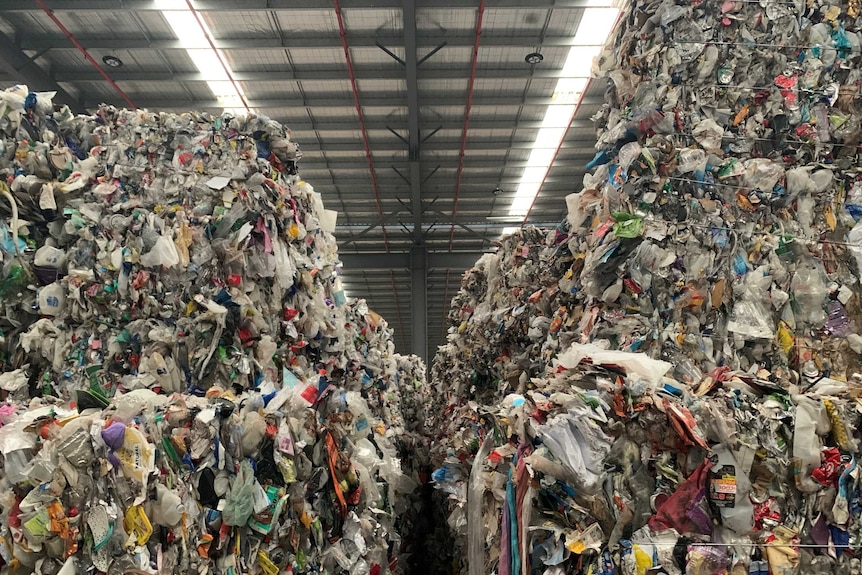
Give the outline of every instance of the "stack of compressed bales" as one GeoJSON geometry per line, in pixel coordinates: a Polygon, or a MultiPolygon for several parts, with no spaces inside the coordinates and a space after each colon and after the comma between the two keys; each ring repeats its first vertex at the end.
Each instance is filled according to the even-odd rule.
{"type": "Polygon", "coordinates": [[[647,0],[629,5],[597,67],[610,77],[606,106],[598,115],[598,151],[581,190],[567,198],[568,219],[555,230],[522,229],[467,273],[452,306],[449,341],[438,353],[432,375],[434,429],[437,434],[435,481],[451,500],[450,524],[457,530],[470,572],[696,573],[852,573],[859,570],[860,515],[858,478],[862,306],[858,157],[860,136],[858,85],[860,6],[823,0],[802,5],[777,2],[676,3],[647,0]]]}
{"type": "Polygon", "coordinates": [[[48,96],[16,87],[0,94],[0,170],[6,183],[0,185],[0,335],[0,387],[5,402],[0,409],[0,452],[3,456],[0,560],[11,573],[67,574],[93,567],[100,572],[378,573],[396,572],[400,535],[395,528],[404,489],[411,489],[386,430],[388,424],[361,394],[349,390],[348,376],[392,349],[391,334],[384,333],[358,356],[340,284],[334,213],[324,210],[320,196],[295,174],[300,152],[282,125],[263,117],[156,114],[102,106],[94,115],[74,116],[66,108],[54,112],[48,96]]]}

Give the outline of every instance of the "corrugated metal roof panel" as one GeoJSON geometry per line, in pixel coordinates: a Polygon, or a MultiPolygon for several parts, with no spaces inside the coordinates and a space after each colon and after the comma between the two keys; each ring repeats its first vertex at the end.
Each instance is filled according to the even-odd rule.
{"type": "MultiPolygon", "coordinates": [[[[57,14],[58,18],[73,35],[82,36],[104,38],[132,35],[137,35],[141,33],[140,27],[135,21],[132,13],[121,9],[111,11],[89,11],[85,12],[67,11],[57,14]]],[[[45,16],[51,27],[57,34],[61,34],[60,30],[45,16]]]]}
{"type": "Polygon", "coordinates": [[[62,82],[58,85],[66,91],[66,92],[75,97],[80,97],[80,86],[74,84],[62,82]]]}
{"type": "MultiPolygon", "coordinates": [[[[472,60],[472,46],[446,46],[435,54],[429,60],[429,64],[436,66],[448,65],[457,66],[461,66],[468,71],[472,60]]],[[[421,67],[419,72],[421,76],[421,67]]]]}
{"type": "Polygon", "coordinates": [[[530,9],[525,7],[524,9],[515,10],[505,9],[486,9],[483,21],[483,32],[492,33],[496,35],[518,33],[539,32],[545,27],[549,11],[545,9],[530,9]]]}
{"type": "Polygon", "coordinates": [[[225,50],[223,52],[232,70],[236,72],[249,71],[269,71],[284,70],[290,68],[290,63],[284,50],[225,50]]]}
{"type": "Polygon", "coordinates": [[[551,16],[548,23],[547,34],[575,36],[578,26],[584,10],[575,9],[556,9],[551,11],[551,16]]]}
{"type": "Polygon", "coordinates": [[[49,67],[58,70],[70,71],[91,70],[93,66],[84,59],[77,50],[51,50],[42,56],[37,62],[42,67],[47,69],[49,67]]]}
{"type": "Polygon", "coordinates": [[[330,4],[322,4],[323,10],[303,10],[275,11],[276,17],[281,27],[282,33],[286,36],[297,33],[316,32],[327,34],[338,34],[339,30],[336,16],[330,4]]]}
{"type": "Polygon", "coordinates": [[[557,83],[557,79],[538,78],[534,78],[530,80],[527,96],[544,97],[548,97],[552,96],[556,88],[557,83]]]}
{"type": "MultiPolygon", "coordinates": [[[[313,100],[308,102],[313,109],[312,116],[318,119],[322,119],[330,117],[340,118],[353,118],[357,127],[358,125],[358,118],[355,107],[351,106],[342,106],[323,108],[313,108],[313,100]]],[[[345,125],[347,128],[349,125],[345,125]]]]}
{"type": "Polygon", "coordinates": [[[33,12],[9,12],[4,15],[7,20],[14,26],[16,30],[25,30],[31,34],[46,34],[55,35],[62,37],[61,33],[47,15],[41,12],[31,11],[33,12]]]}
{"type": "Polygon", "coordinates": [[[88,82],[83,82],[78,85],[82,93],[86,94],[89,98],[100,99],[103,101],[113,103],[121,99],[115,90],[106,82],[101,82],[92,81],[88,82]]]}
{"type": "Polygon", "coordinates": [[[267,12],[259,11],[252,12],[234,11],[225,12],[207,11],[202,13],[204,19],[212,34],[216,38],[261,38],[278,37],[278,32],[275,28],[271,19],[267,12]]]}
{"type": "MultiPolygon", "coordinates": [[[[361,95],[362,92],[390,92],[394,95],[401,93],[407,93],[406,80],[394,80],[372,79],[360,79],[356,82],[361,95]]],[[[344,77],[348,77],[346,70],[344,77]]]]}
{"type": "MultiPolygon", "coordinates": [[[[488,92],[501,91],[505,91],[509,93],[516,92],[524,92],[527,87],[527,79],[514,79],[492,78],[485,78],[477,77],[474,86],[474,91],[484,91],[488,92]]],[[[528,65],[524,64],[525,68],[528,65]]]]}
{"type": "MultiPolygon", "coordinates": [[[[348,140],[356,140],[357,142],[361,141],[361,133],[358,129],[354,130],[343,129],[345,130],[331,131],[326,132],[325,137],[325,141],[330,140],[337,140],[341,141],[348,140]]],[[[296,141],[300,142],[300,146],[305,141],[317,141],[318,137],[314,131],[308,130],[292,130],[292,138],[296,141]]]]}
{"type": "Polygon", "coordinates": [[[502,126],[497,129],[476,129],[470,128],[468,131],[468,144],[476,140],[488,140],[490,139],[508,141],[513,137],[514,131],[511,127],[507,128],[502,126]]]}
{"type": "Polygon", "coordinates": [[[266,113],[269,117],[280,122],[289,128],[292,122],[307,122],[309,117],[307,109],[292,107],[290,108],[280,108],[267,110],[266,113]]]}
{"type": "MultiPolygon", "coordinates": [[[[204,99],[211,100],[213,96],[212,92],[206,83],[198,82],[188,82],[182,84],[183,91],[182,95],[189,95],[196,99],[204,99]]],[[[178,89],[180,86],[178,83],[178,89]]],[[[189,105],[192,105],[191,101],[189,105]]]]}
{"type": "Polygon", "coordinates": [[[395,33],[400,32],[403,28],[403,16],[401,10],[379,10],[352,9],[343,11],[345,27],[348,32],[348,37],[351,32],[370,31],[381,33],[395,33]]]}
{"type": "Polygon", "coordinates": [[[7,18],[3,14],[0,18],[0,31],[7,36],[13,37],[16,32],[16,28],[12,22],[7,18]]]}
{"type": "MultiPolygon", "coordinates": [[[[352,60],[355,65],[390,65],[394,60],[393,58],[378,47],[351,47],[350,51],[352,60]]],[[[387,46],[388,49],[402,59],[405,58],[404,48],[400,46],[387,46]]],[[[341,61],[344,61],[344,55],[342,50],[341,55],[341,61]]]]}
{"type": "Polygon", "coordinates": [[[453,97],[466,99],[467,91],[469,86],[469,82],[467,78],[449,79],[424,79],[420,78],[418,81],[418,86],[420,93],[425,92],[429,92],[438,93],[447,91],[452,92],[453,97]]]}
{"type": "MultiPolygon", "coordinates": [[[[312,93],[325,94],[332,97],[348,94],[352,94],[351,87],[349,80],[346,76],[343,80],[303,80],[299,83],[303,91],[307,93],[312,93]]],[[[309,102],[312,106],[314,102],[309,102]]]]}
{"type": "MultiPolygon", "coordinates": [[[[181,83],[177,82],[166,82],[118,81],[118,86],[132,98],[136,96],[145,97],[156,97],[155,99],[166,99],[174,100],[188,97],[188,93],[184,89],[181,83]]],[[[191,99],[188,105],[193,106],[191,99]]]]}
{"type": "Polygon", "coordinates": [[[327,64],[325,65],[342,64],[345,62],[344,53],[341,47],[333,47],[331,48],[291,48],[289,52],[292,62],[297,66],[327,64]]]}
{"type": "Polygon", "coordinates": [[[159,39],[173,38],[174,36],[172,29],[160,12],[156,11],[137,11],[134,15],[137,21],[142,25],[147,36],[151,38],[161,38],[159,39]]]}
{"type": "MultiPolygon", "coordinates": [[[[519,46],[480,46],[479,53],[479,62],[486,67],[504,67],[518,65],[527,65],[523,59],[533,50],[529,47],[519,46]]],[[[569,51],[568,47],[562,46],[545,46],[540,50],[544,58],[542,63],[537,65],[544,69],[557,69],[562,68],[569,51]]]]}
{"type": "Polygon", "coordinates": [[[246,95],[253,95],[253,99],[269,99],[276,98],[282,95],[290,95],[295,96],[300,93],[296,81],[269,81],[271,82],[258,81],[254,82],[240,82],[241,87],[246,95]]]}
{"type": "Polygon", "coordinates": [[[442,9],[424,8],[417,11],[416,23],[418,31],[424,31],[436,33],[443,32],[467,32],[475,30],[477,16],[475,9],[442,9]]]}
{"type": "MultiPolygon", "coordinates": [[[[468,144],[465,150],[465,157],[473,159],[499,160],[503,161],[509,152],[509,148],[495,149],[492,150],[479,148],[473,148],[468,144]]],[[[457,156],[459,154],[459,150],[455,149],[451,155],[457,156]]]]}

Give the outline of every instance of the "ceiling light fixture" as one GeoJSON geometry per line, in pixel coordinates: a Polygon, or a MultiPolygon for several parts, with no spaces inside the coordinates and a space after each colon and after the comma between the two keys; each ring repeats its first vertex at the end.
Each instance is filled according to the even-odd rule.
{"type": "Polygon", "coordinates": [[[544,58],[542,54],[538,52],[534,52],[529,54],[525,58],[525,62],[532,65],[538,64],[542,62],[544,58]]]}
{"type": "MultiPolygon", "coordinates": [[[[551,103],[547,108],[526,166],[508,212],[509,217],[526,218],[540,190],[569,125],[577,110],[584,92],[588,84],[593,58],[599,54],[603,43],[611,34],[620,14],[620,9],[602,4],[603,0],[592,0],[584,11],[556,86],[551,103]]],[[[525,60],[531,63],[529,58],[535,54],[530,54],[525,60]]]]}
{"type": "Polygon", "coordinates": [[[108,66],[112,68],[118,68],[123,66],[123,63],[121,59],[113,55],[106,55],[102,57],[103,63],[108,66]]]}

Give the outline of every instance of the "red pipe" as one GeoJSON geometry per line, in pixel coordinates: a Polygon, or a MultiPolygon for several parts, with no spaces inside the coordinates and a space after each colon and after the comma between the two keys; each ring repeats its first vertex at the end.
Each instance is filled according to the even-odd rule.
{"type": "Polygon", "coordinates": [[[38,5],[73,44],[98,71],[113,88],[125,101],[131,108],[137,110],[137,107],[128,96],[107,73],[102,67],[89,53],[74,36],[60,21],[55,15],[53,11],[48,8],[42,0],[34,0],[38,5]]]}
{"type": "Polygon", "coordinates": [[[224,71],[235,90],[247,112],[251,111],[242,91],[235,80],[230,69],[219,51],[216,47],[202,20],[200,15],[193,6],[190,0],[186,0],[186,4],[189,10],[194,16],[209,45],[219,61],[224,71]]]}
{"type": "Polygon", "coordinates": [[[355,74],[351,59],[339,0],[334,0],[334,5],[344,52],[356,110],[358,115],[360,128],[366,157],[372,182],[379,219],[380,219],[385,248],[388,254],[390,251],[379,194],[379,190],[370,147],[369,140],[365,124],[364,115],[360,104],[355,74]]]}
{"type": "Polygon", "coordinates": [[[464,164],[465,154],[474,87],[475,78],[476,78],[480,39],[485,5],[485,0],[480,0],[478,11],[477,23],[472,58],[470,78],[469,79],[467,103],[465,111],[465,118],[462,132],[461,147],[459,157],[459,165],[457,173],[456,187],[452,215],[453,222],[450,229],[449,252],[451,252],[453,246],[455,225],[454,220],[457,214],[464,164]]]}

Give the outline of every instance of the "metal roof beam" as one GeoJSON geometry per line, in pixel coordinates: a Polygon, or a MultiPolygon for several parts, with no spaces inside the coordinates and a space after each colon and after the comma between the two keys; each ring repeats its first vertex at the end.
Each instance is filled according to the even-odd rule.
{"type": "MultiPolygon", "coordinates": [[[[352,130],[349,126],[351,122],[355,122],[355,117],[335,118],[328,118],[313,121],[285,119],[285,125],[293,131],[311,131],[324,133],[329,132],[343,132],[352,130]]],[[[541,129],[543,121],[522,121],[515,125],[507,124],[497,120],[484,120],[480,118],[470,121],[470,130],[515,129],[541,129]]],[[[427,117],[426,121],[443,130],[456,130],[460,131],[463,126],[463,118],[441,118],[427,117]]],[[[366,121],[366,128],[370,131],[387,131],[393,126],[394,120],[377,120],[372,118],[366,121]]],[[[572,129],[594,128],[595,124],[589,120],[574,120],[571,125],[572,129]]]]}
{"type": "MultiPolygon", "coordinates": [[[[343,81],[347,79],[347,70],[339,67],[319,68],[306,70],[254,71],[233,72],[234,79],[238,81],[251,82],[302,81],[306,80],[323,81],[343,81]]],[[[171,73],[167,72],[138,71],[116,72],[112,70],[111,76],[115,81],[168,82],[204,82],[214,80],[212,76],[194,72],[171,73]]],[[[495,68],[477,70],[477,79],[525,79],[530,78],[555,79],[565,76],[562,70],[543,70],[532,73],[528,70],[517,68],[495,68]]],[[[404,72],[402,68],[379,69],[367,67],[354,69],[358,80],[404,80],[404,72]]],[[[102,81],[103,77],[99,73],[86,70],[57,71],[54,78],[59,82],[80,83],[85,82],[102,81]]],[[[469,71],[456,67],[428,69],[422,68],[421,79],[469,79],[469,71]]]]}
{"type": "MultiPolygon", "coordinates": [[[[422,242],[422,217],[421,166],[418,82],[418,64],[416,30],[416,13],[415,0],[403,0],[402,6],[405,56],[404,65],[406,74],[408,121],[409,176],[411,193],[411,207],[413,223],[413,238],[418,247],[422,242]]],[[[411,260],[415,263],[411,267],[413,274],[412,282],[414,295],[425,297],[423,277],[421,286],[417,285],[419,273],[425,274],[425,262],[424,251],[417,249],[411,260]],[[423,269],[413,269],[417,262],[422,264],[423,269]]],[[[427,333],[422,329],[419,334],[415,333],[417,327],[414,321],[414,352],[421,350],[424,358],[427,341],[427,333]],[[416,347],[420,342],[422,347],[416,347]]],[[[425,302],[423,300],[420,305],[424,307],[425,302]]]]}
{"type": "MultiPolygon", "coordinates": [[[[222,109],[222,105],[215,99],[199,99],[192,101],[184,99],[142,99],[136,103],[139,108],[158,110],[222,109]]],[[[510,96],[494,96],[478,95],[473,102],[473,107],[514,105],[527,106],[548,106],[554,102],[553,97],[533,97],[521,98],[514,94],[510,96]]],[[[363,108],[397,108],[406,107],[406,98],[402,96],[392,96],[389,92],[379,93],[363,93],[363,108]]],[[[296,96],[280,98],[248,99],[249,108],[264,110],[294,106],[305,107],[305,102],[296,96]]],[[[316,108],[339,107],[352,107],[354,102],[351,96],[334,97],[330,94],[306,94],[305,98],[316,108]]],[[[432,93],[425,98],[425,106],[449,105],[451,98],[450,93],[432,93]]],[[[585,97],[580,104],[588,106],[602,103],[602,98],[585,97]]],[[[95,108],[101,103],[100,99],[90,98],[84,101],[87,108],[95,108]]]]}
{"type": "MultiPolygon", "coordinates": [[[[411,277],[411,344],[412,352],[427,362],[428,354],[428,327],[427,323],[428,309],[428,288],[427,284],[428,256],[426,248],[422,246],[414,246],[409,253],[411,277]]],[[[412,4],[412,0],[405,0],[405,8],[408,3],[412,4]]]]}
{"type": "MultiPolygon", "coordinates": [[[[522,178],[521,174],[508,176],[490,177],[465,176],[462,185],[465,189],[487,188],[489,195],[497,184],[504,185],[502,193],[515,193],[516,185],[506,189],[505,184],[517,184],[522,178]]],[[[314,177],[314,188],[326,189],[329,185],[348,189],[353,188],[362,189],[357,187],[355,181],[346,177],[331,178],[329,179],[314,177]]],[[[548,176],[545,181],[546,184],[571,184],[574,176],[583,175],[585,169],[580,167],[569,175],[561,176],[548,176]]],[[[404,189],[404,184],[400,180],[380,178],[379,182],[380,188],[397,188],[404,189]]],[[[436,190],[451,190],[451,185],[441,184],[430,188],[436,190]]],[[[300,173],[304,172],[300,163],[300,173]]],[[[350,197],[349,192],[344,199],[350,197]]]]}
{"type": "MultiPolygon", "coordinates": [[[[410,269],[411,263],[411,254],[407,252],[395,252],[391,253],[372,253],[350,254],[340,253],[339,257],[348,272],[353,271],[380,269],[410,269]]],[[[484,252],[436,252],[428,251],[427,256],[427,266],[428,270],[437,268],[450,269],[469,269],[482,256],[484,252]]]]}
{"type": "MultiPolygon", "coordinates": [[[[317,0],[244,0],[240,2],[233,0],[196,0],[195,9],[200,12],[215,11],[241,11],[245,12],[266,11],[317,10],[328,11],[330,6],[317,0]]],[[[78,0],[74,2],[67,0],[46,0],[45,3],[49,9],[60,12],[65,11],[82,12],[93,11],[116,12],[119,8],[116,0],[78,0]]],[[[341,9],[374,9],[389,10],[403,8],[400,0],[341,0],[341,9]]],[[[561,9],[582,9],[596,4],[588,0],[530,0],[530,8],[561,9]]],[[[455,9],[473,8],[472,2],[465,3],[464,0],[417,0],[416,7],[426,9],[455,9]]],[[[19,12],[36,12],[39,8],[32,4],[18,0],[0,0],[0,11],[19,12]]],[[[137,11],[162,11],[154,0],[124,0],[122,5],[126,10],[137,11]]],[[[486,9],[503,9],[524,10],[524,0],[486,0],[486,9]]]]}
{"type": "MultiPolygon", "coordinates": [[[[330,169],[334,171],[341,169],[367,169],[367,161],[358,159],[344,160],[329,159],[320,161],[309,159],[300,160],[299,171],[302,175],[303,168],[314,169],[330,169]]],[[[520,161],[508,162],[502,166],[499,160],[489,160],[485,158],[474,159],[467,155],[465,159],[465,168],[478,169],[482,168],[497,169],[519,169],[527,167],[528,161],[520,161]]],[[[591,152],[579,154],[566,155],[558,160],[570,163],[574,161],[592,159],[595,154],[591,152]]],[[[384,157],[375,159],[378,165],[391,164],[393,159],[384,157]]],[[[395,167],[406,170],[410,167],[403,160],[395,163],[395,167]]]]}
{"type": "MultiPolygon", "coordinates": [[[[227,50],[268,50],[327,48],[342,48],[338,35],[306,34],[298,33],[280,38],[213,38],[216,48],[227,50]]],[[[136,50],[140,49],[183,50],[189,47],[181,41],[173,38],[149,39],[141,37],[93,37],[84,35],[77,39],[89,50],[136,50]]],[[[572,35],[555,35],[543,36],[532,34],[494,35],[490,33],[482,38],[483,46],[552,46],[567,47],[573,45],[574,40],[572,35]]],[[[49,34],[33,34],[22,38],[22,49],[29,50],[60,49],[75,49],[72,43],[65,37],[49,34]]],[[[473,36],[461,34],[421,34],[416,37],[417,46],[435,47],[444,42],[453,47],[472,47],[473,36]]],[[[379,44],[403,45],[405,38],[398,34],[375,34],[347,33],[351,47],[375,47],[379,44]]]]}
{"type": "MultiPolygon", "coordinates": [[[[310,141],[306,143],[300,142],[300,148],[304,153],[311,152],[365,152],[361,142],[351,141],[325,141],[319,142],[310,141]]],[[[517,149],[532,149],[535,144],[535,140],[528,140],[509,142],[501,140],[479,139],[470,139],[470,152],[517,149]]],[[[429,151],[448,151],[457,152],[460,140],[447,139],[447,140],[435,140],[424,145],[422,150],[429,151]]],[[[403,151],[403,145],[398,141],[374,141],[369,142],[375,153],[383,153],[389,151],[403,151]]],[[[595,150],[592,146],[583,144],[595,142],[594,138],[582,141],[563,141],[562,149],[578,148],[586,151],[595,150]]]]}
{"type": "Polygon", "coordinates": [[[14,82],[27,85],[28,89],[35,92],[46,92],[51,91],[56,92],[53,102],[59,105],[68,105],[73,112],[78,113],[84,110],[82,103],[61,87],[52,77],[36,64],[34,60],[30,58],[11,40],[4,35],[0,34],[0,69],[12,77],[14,82]]]}

